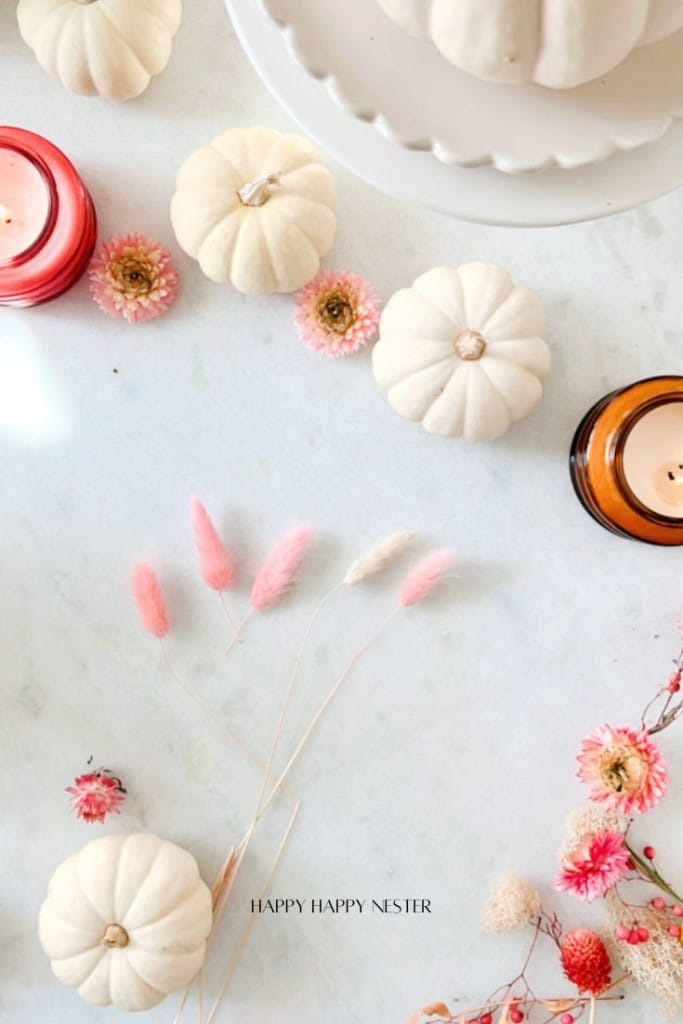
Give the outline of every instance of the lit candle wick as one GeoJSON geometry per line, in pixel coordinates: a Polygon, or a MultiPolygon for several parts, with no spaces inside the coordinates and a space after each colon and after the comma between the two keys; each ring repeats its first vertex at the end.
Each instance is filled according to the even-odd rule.
{"type": "Polygon", "coordinates": [[[0,221],[5,224],[11,224],[13,219],[12,211],[1,203],[0,204],[0,221]]]}

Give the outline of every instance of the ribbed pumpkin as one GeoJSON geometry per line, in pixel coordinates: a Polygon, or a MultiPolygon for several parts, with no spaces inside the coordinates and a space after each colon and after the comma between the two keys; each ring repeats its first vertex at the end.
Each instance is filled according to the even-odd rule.
{"type": "Polygon", "coordinates": [[[436,268],[420,276],[411,287],[396,292],[385,308],[380,321],[380,337],[373,351],[373,369],[376,381],[386,393],[390,404],[401,416],[420,422],[427,431],[445,437],[461,437],[469,441],[493,440],[503,434],[513,422],[529,414],[542,398],[542,379],[550,368],[550,352],[541,335],[545,315],[539,299],[529,290],[514,285],[506,270],[490,263],[469,263],[457,268],[436,268]]]}
{"type": "Polygon", "coordinates": [[[390,17],[407,30],[429,38],[447,59],[459,68],[480,78],[501,83],[536,82],[544,86],[561,89],[577,86],[607,73],[623,61],[636,47],[659,40],[683,27],[683,0],[379,0],[380,5],[390,17]]]}
{"type": "Polygon", "coordinates": [[[19,0],[17,13],[21,35],[33,51],[40,65],[70,90],[79,94],[125,100],[138,96],[167,65],[171,55],[173,38],[181,21],[181,0],[19,0]]]}
{"type": "Polygon", "coordinates": [[[212,921],[211,892],[201,879],[195,858],[177,845],[152,835],[109,835],[95,840],[62,863],[52,877],[39,917],[39,937],[44,950],[51,960],[54,974],[64,985],[75,988],[86,1002],[99,1006],[114,1005],[125,1011],[147,1010],[160,1002],[167,994],[186,985],[195,976],[203,962],[212,921]]]}
{"type": "Polygon", "coordinates": [[[315,148],[304,138],[261,127],[227,131],[191,155],[180,170],[171,207],[171,219],[179,245],[199,262],[201,269],[213,282],[229,283],[246,294],[290,293],[300,288],[315,277],[322,257],[331,248],[336,232],[336,188],[331,173],[321,164],[315,148]]]}

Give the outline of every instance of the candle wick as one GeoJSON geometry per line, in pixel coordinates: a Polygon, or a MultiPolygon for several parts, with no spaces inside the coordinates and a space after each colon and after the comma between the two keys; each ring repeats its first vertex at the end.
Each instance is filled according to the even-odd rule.
{"type": "Polygon", "coordinates": [[[678,475],[671,471],[668,471],[667,475],[670,481],[678,485],[683,484],[683,475],[678,475]]]}
{"type": "Polygon", "coordinates": [[[8,224],[12,224],[12,211],[4,205],[0,203],[0,219],[3,223],[8,224]]]}

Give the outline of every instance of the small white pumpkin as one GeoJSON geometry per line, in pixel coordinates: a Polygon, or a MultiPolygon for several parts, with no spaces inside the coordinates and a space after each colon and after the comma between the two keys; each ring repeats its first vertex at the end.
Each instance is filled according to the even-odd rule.
{"type": "Polygon", "coordinates": [[[164,70],[170,60],[173,38],[181,21],[181,0],[19,0],[17,13],[21,34],[43,68],[62,82],[66,88],[78,94],[124,100],[138,96],[149,86],[152,77],[164,70]]]}
{"type": "Polygon", "coordinates": [[[373,349],[373,369],[376,381],[387,392],[390,405],[403,417],[420,422],[429,432],[445,437],[461,437],[469,441],[493,440],[503,434],[513,422],[529,414],[542,398],[542,379],[550,368],[550,351],[541,336],[545,315],[539,299],[527,289],[515,286],[504,268],[476,261],[456,268],[435,268],[420,276],[411,287],[395,292],[382,313],[379,340],[373,349]]]}
{"type": "Polygon", "coordinates": [[[331,249],[336,232],[336,188],[332,175],[319,161],[317,152],[305,138],[261,127],[227,131],[189,157],[178,173],[177,189],[171,203],[171,219],[178,243],[186,253],[198,260],[202,271],[214,282],[231,284],[245,294],[289,293],[298,290],[316,276],[321,258],[331,249]]]}
{"type": "Polygon", "coordinates": [[[53,973],[64,985],[76,988],[84,1000],[97,1006],[113,1005],[130,1012],[154,1007],[169,993],[186,985],[201,967],[212,922],[211,892],[201,879],[195,859],[181,847],[152,835],[108,835],[88,843],[80,852],[63,862],[52,877],[39,917],[39,937],[44,950],[52,962],[53,973]]]}
{"type": "Polygon", "coordinates": [[[683,27],[683,0],[379,0],[380,5],[391,18],[408,31],[429,38],[449,61],[459,68],[482,79],[502,83],[534,82],[552,88],[571,88],[597,78],[619,65],[636,47],[662,39],[683,27]]]}

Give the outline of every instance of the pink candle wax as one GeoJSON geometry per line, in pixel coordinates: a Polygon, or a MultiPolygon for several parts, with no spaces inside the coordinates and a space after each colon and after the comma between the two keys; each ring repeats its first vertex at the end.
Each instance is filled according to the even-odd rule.
{"type": "Polygon", "coordinates": [[[0,148],[0,262],[16,257],[32,247],[39,239],[47,225],[50,211],[50,195],[47,183],[37,166],[14,149],[0,148]]]}

